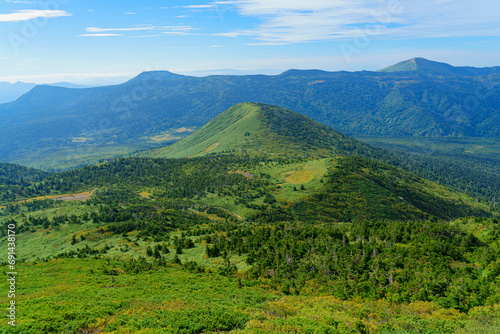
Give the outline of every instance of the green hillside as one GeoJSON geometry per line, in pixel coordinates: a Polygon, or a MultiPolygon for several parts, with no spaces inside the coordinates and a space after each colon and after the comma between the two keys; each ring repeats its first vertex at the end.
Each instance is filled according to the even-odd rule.
{"type": "Polygon", "coordinates": [[[167,147],[144,152],[143,156],[173,158],[201,156],[214,153],[229,152],[239,152],[263,154],[269,154],[273,156],[304,157],[315,157],[340,155],[363,154],[367,155],[374,154],[377,150],[353,139],[298,113],[275,106],[255,103],[242,103],[234,106],[224,112],[186,138],[172,145],[167,147]]]}
{"type": "MultiPolygon", "coordinates": [[[[0,249],[14,249],[17,263],[16,327],[0,324],[1,333],[45,334],[60,333],[331,333],[488,333],[497,331],[500,297],[499,224],[487,207],[472,198],[384,163],[356,155],[395,158],[296,113],[274,106],[246,102],[234,106],[180,142],[159,150],[142,152],[146,157],[111,159],[96,165],[40,176],[33,170],[7,165],[6,177],[15,183],[0,188],[0,249]],[[33,178],[23,185],[17,171],[33,178]],[[15,248],[12,244],[11,229],[15,229],[15,248]]],[[[4,280],[0,287],[7,292],[11,284],[4,280]]],[[[0,300],[4,305],[10,301],[5,294],[0,300]]]]}
{"type": "MultiPolygon", "coordinates": [[[[341,158],[299,159],[226,154],[176,159],[128,158],[52,175],[26,188],[38,194],[62,194],[98,188],[84,199],[19,201],[0,209],[0,225],[16,225],[17,293],[17,327],[0,324],[1,333],[199,333],[236,331],[242,333],[419,333],[493,333],[498,330],[500,266],[498,260],[500,225],[497,219],[483,217],[439,220],[443,218],[488,214],[472,199],[384,164],[356,157],[341,158]]],[[[9,239],[6,227],[0,231],[0,248],[7,249],[9,239]]],[[[8,292],[8,282],[4,280],[0,287],[8,292]]],[[[0,300],[4,304],[10,301],[4,294],[0,300]]]]}
{"type": "Polygon", "coordinates": [[[294,207],[293,212],[300,221],[364,221],[372,219],[409,220],[435,217],[446,219],[469,216],[489,216],[488,206],[475,202],[472,198],[458,192],[421,178],[413,174],[386,164],[367,159],[355,157],[349,157],[335,160],[324,179],[325,187],[316,193],[300,202],[294,207]]]}
{"type": "Polygon", "coordinates": [[[49,173],[36,169],[8,163],[0,163],[0,204],[14,201],[20,198],[30,197],[33,193],[27,190],[35,184],[41,181],[50,175],[49,173]]]}
{"type": "Polygon", "coordinates": [[[0,186],[5,185],[22,184],[28,182],[36,182],[41,181],[45,177],[49,175],[49,173],[36,169],[9,163],[4,163],[0,162],[0,186]]]}

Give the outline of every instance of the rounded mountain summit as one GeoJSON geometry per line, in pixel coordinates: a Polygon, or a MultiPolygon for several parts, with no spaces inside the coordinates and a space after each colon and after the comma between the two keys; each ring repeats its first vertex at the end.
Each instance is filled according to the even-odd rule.
{"type": "Polygon", "coordinates": [[[300,157],[315,157],[357,155],[372,156],[376,149],[347,136],[333,129],[319,123],[299,113],[271,105],[248,102],[235,105],[222,113],[186,138],[170,146],[144,152],[148,157],[160,157],[173,158],[192,157],[215,153],[228,153],[269,154],[275,156],[300,157]]]}

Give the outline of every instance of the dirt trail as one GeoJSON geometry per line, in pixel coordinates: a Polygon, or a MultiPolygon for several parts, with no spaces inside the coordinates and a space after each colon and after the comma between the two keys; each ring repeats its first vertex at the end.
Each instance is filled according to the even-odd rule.
{"type": "Polygon", "coordinates": [[[221,206],[218,206],[216,207],[222,209],[231,214],[237,217],[238,219],[243,220],[243,217],[242,217],[234,212],[231,211],[221,206]]]}
{"type": "Polygon", "coordinates": [[[254,174],[242,171],[234,171],[236,172],[231,172],[229,173],[234,173],[243,175],[248,178],[250,179],[254,178],[254,174]]]}
{"type": "Polygon", "coordinates": [[[91,192],[85,192],[76,194],[72,194],[64,195],[57,197],[53,198],[54,200],[73,201],[85,201],[89,199],[94,193],[96,189],[95,189],[91,192]]]}

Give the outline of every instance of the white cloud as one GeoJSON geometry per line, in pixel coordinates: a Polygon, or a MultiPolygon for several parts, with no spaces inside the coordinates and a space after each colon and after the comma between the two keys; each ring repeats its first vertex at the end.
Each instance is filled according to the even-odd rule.
{"type": "Polygon", "coordinates": [[[254,29],[237,30],[220,34],[228,37],[251,36],[266,43],[298,43],[303,42],[348,39],[369,35],[380,35],[392,38],[459,37],[471,36],[498,36],[500,32],[500,22],[497,17],[500,10],[500,2],[496,0],[479,0],[472,2],[468,0],[421,0],[417,2],[409,0],[236,0],[211,2],[215,6],[226,5],[225,10],[233,9],[243,16],[255,17],[263,21],[254,29]]]}
{"type": "Polygon", "coordinates": [[[149,35],[133,36],[129,36],[129,38],[146,38],[159,37],[163,35],[159,34],[152,34],[154,35],[149,35]]]}
{"type": "Polygon", "coordinates": [[[102,33],[97,33],[95,34],[82,34],[78,36],[81,37],[109,37],[122,36],[122,34],[118,34],[102,33]]]}
{"type": "Polygon", "coordinates": [[[87,32],[96,33],[102,32],[117,31],[136,31],[153,30],[156,28],[154,27],[145,27],[125,28],[102,28],[92,27],[88,27],[85,29],[87,32]]]}
{"type": "Polygon", "coordinates": [[[108,28],[88,27],[84,30],[89,33],[97,33],[118,32],[122,32],[143,31],[166,31],[162,33],[181,33],[185,34],[189,31],[197,30],[198,29],[193,27],[187,26],[150,26],[146,27],[140,27],[118,28],[108,28]]]}
{"type": "Polygon", "coordinates": [[[199,28],[195,28],[190,26],[183,25],[181,26],[162,26],[158,27],[158,30],[177,31],[186,32],[190,31],[199,30],[199,28]]]}
{"type": "Polygon", "coordinates": [[[18,10],[13,13],[7,14],[0,14],[0,22],[14,22],[25,21],[41,17],[50,18],[54,18],[67,16],[71,16],[73,15],[63,10],[18,10]]]}
{"type": "Polygon", "coordinates": [[[127,36],[130,38],[150,38],[171,35],[175,36],[194,35],[191,31],[198,29],[188,26],[149,26],[147,27],[140,27],[118,28],[108,28],[88,27],[85,29],[88,34],[82,34],[78,36],[83,37],[104,37],[123,36],[122,32],[151,31],[151,35],[141,35],[137,36],[131,35],[127,36]]]}
{"type": "Polygon", "coordinates": [[[22,4],[33,4],[37,2],[26,1],[18,0],[6,0],[7,3],[22,4]]]}
{"type": "Polygon", "coordinates": [[[193,35],[195,34],[183,31],[166,31],[161,33],[164,35],[193,35]]]}
{"type": "Polygon", "coordinates": [[[207,5],[195,5],[179,6],[175,8],[178,8],[195,9],[206,9],[215,7],[215,4],[209,4],[207,5]]]}
{"type": "Polygon", "coordinates": [[[126,12],[123,14],[130,15],[137,15],[137,13],[133,12],[126,12]]]}
{"type": "Polygon", "coordinates": [[[289,43],[283,42],[262,42],[258,43],[248,43],[245,45],[252,46],[279,46],[286,45],[289,43]]]}

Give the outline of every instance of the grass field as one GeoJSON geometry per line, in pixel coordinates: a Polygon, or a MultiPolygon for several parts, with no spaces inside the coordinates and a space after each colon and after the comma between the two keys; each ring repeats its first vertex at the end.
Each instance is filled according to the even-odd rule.
{"type": "Polygon", "coordinates": [[[306,196],[323,187],[321,181],[327,171],[329,163],[331,165],[331,158],[322,159],[289,163],[283,164],[272,163],[258,167],[252,172],[256,175],[262,173],[270,175],[270,181],[280,186],[275,198],[285,201],[289,200],[296,201],[302,196],[306,196]],[[301,184],[305,189],[300,191],[301,184]]]}
{"type": "MultiPolygon", "coordinates": [[[[152,264],[154,260],[146,254],[146,249],[165,241],[155,242],[153,237],[139,237],[137,231],[121,234],[102,233],[89,219],[81,224],[65,223],[58,227],[36,228],[17,236],[17,285],[20,291],[16,294],[17,326],[12,327],[0,322],[0,333],[203,333],[216,332],[251,333],[449,333],[498,333],[500,329],[500,305],[474,308],[467,314],[451,309],[442,308],[431,302],[415,302],[408,304],[395,304],[385,300],[338,299],[320,291],[320,283],[315,280],[308,281],[300,295],[284,295],[267,280],[250,278],[245,256],[229,255],[229,262],[237,266],[237,273],[232,277],[221,276],[218,272],[226,263],[221,257],[211,258],[206,257],[206,244],[193,236],[195,247],[185,249],[178,257],[183,264],[193,261],[204,268],[203,272],[172,264],[175,257],[175,246],[169,244],[170,253],[161,255],[167,262],[166,267],[158,264],[135,273],[128,271],[127,264],[130,259],[138,260],[142,257],[152,264]],[[87,248],[102,250],[108,245],[108,250],[104,253],[86,258],[62,259],[46,259],[56,254],[87,248]],[[72,245],[73,235],[78,241],[72,245]]],[[[331,159],[296,161],[288,164],[264,163],[251,170],[238,170],[282,184],[275,197],[306,196],[313,189],[324,186],[321,181],[330,165],[336,165],[331,159]],[[293,191],[293,186],[304,185],[306,190],[293,191]]],[[[0,216],[0,225],[13,218],[22,223],[29,216],[50,218],[61,215],[92,213],[97,208],[78,201],[55,201],[50,208],[32,212],[23,211],[0,216]]],[[[233,204],[230,198],[220,198],[214,194],[205,201],[213,201],[212,205],[223,204],[229,211],[244,215],[252,210],[233,204]]],[[[203,212],[197,213],[214,221],[225,222],[222,218],[203,212]]],[[[482,229],[481,224],[457,221],[473,229],[482,229]]],[[[4,235],[0,240],[0,249],[7,250],[7,239],[4,235]]],[[[181,236],[181,231],[170,232],[170,239],[181,236]]],[[[9,291],[5,279],[0,285],[0,290],[9,291]]],[[[153,196],[153,191],[142,190],[141,195],[153,196]]],[[[0,301],[4,305],[9,301],[4,293],[0,301]]]]}
{"type": "MultiPolygon", "coordinates": [[[[23,289],[16,294],[16,327],[8,326],[5,319],[0,324],[0,332],[5,333],[41,334],[46,333],[204,333],[212,332],[257,333],[433,333],[498,333],[500,326],[500,306],[478,307],[465,314],[454,310],[444,309],[430,302],[417,302],[401,305],[395,305],[383,300],[377,301],[343,300],[333,297],[317,295],[285,296],[269,290],[266,283],[249,281],[242,276],[239,284],[238,278],[229,278],[213,273],[190,273],[176,265],[131,274],[125,273],[123,262],[114,260],[74,259],[27,262],[18,264],[17,285],[23,289]],[[111,276],[104,273],[104,267],[117,273],[111,276]]],[[[0,300],[3,305],[8,301],[6,296],[1,296],[0,300]]],[[[0,288],[7,290],[6,282],[2,281],[0,288]]]]}

